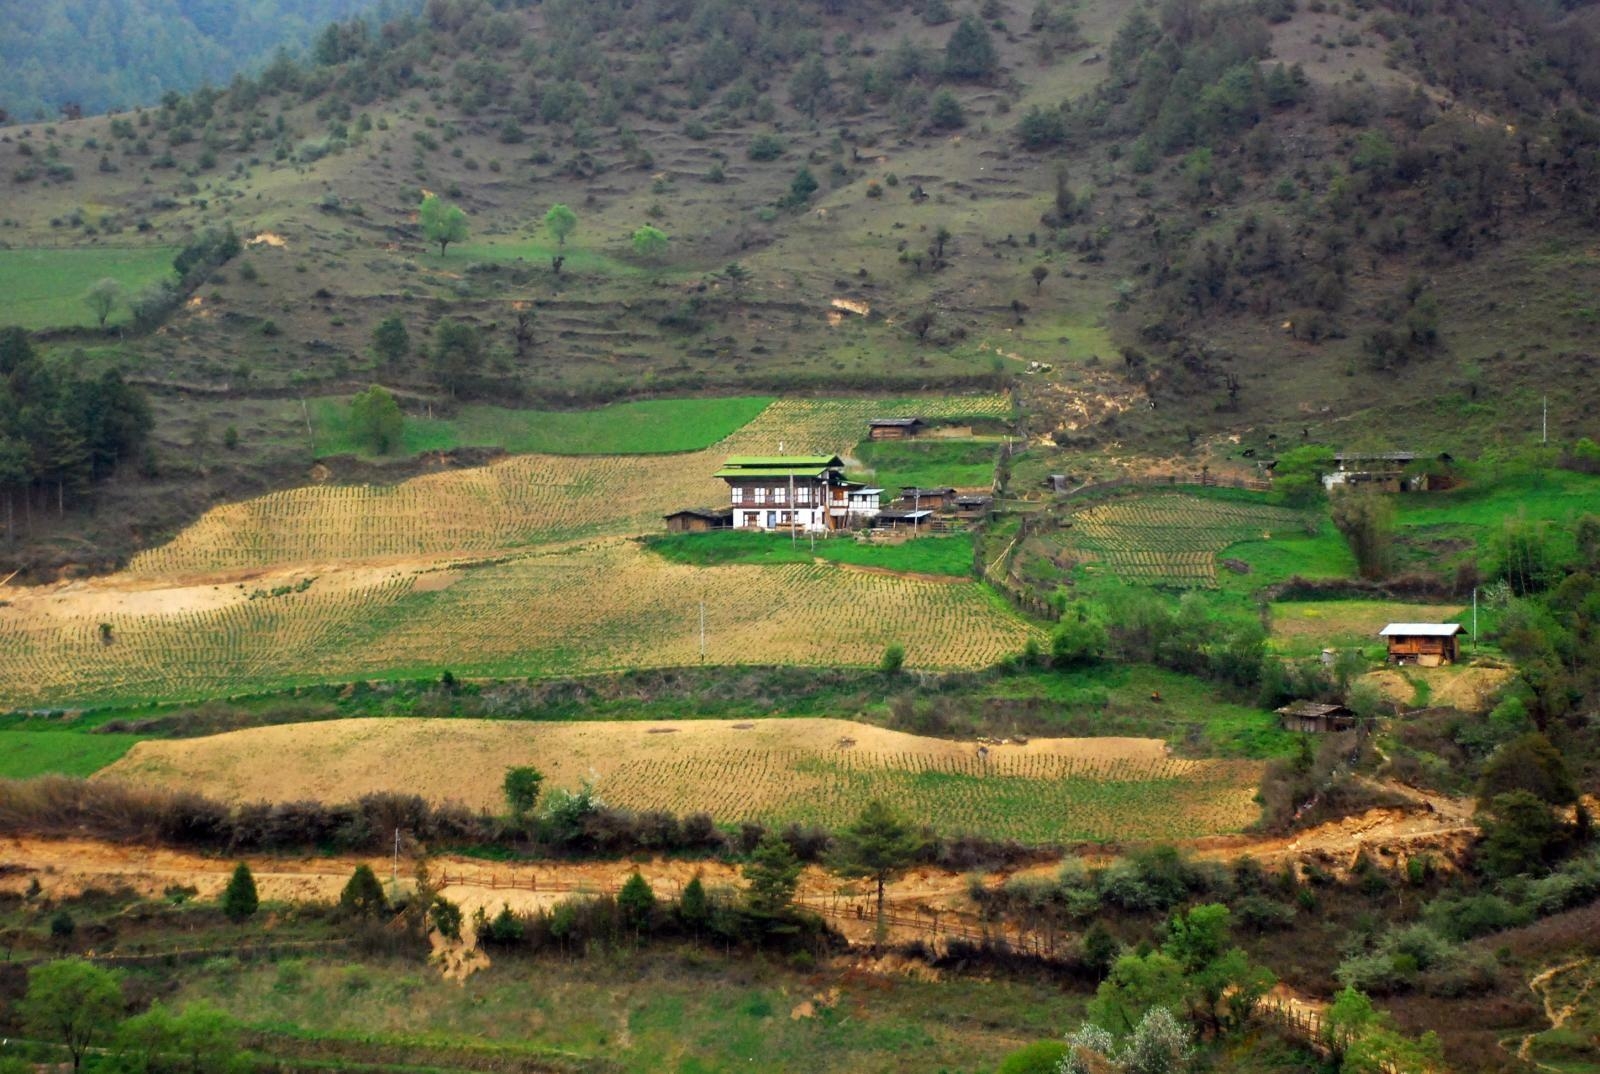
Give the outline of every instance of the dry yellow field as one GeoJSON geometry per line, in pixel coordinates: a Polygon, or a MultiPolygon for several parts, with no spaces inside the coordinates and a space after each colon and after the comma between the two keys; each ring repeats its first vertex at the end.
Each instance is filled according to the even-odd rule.
{"type": "Polygon", "coordinates": [[[993,748],[983,759],[974,744],[924,738],[842,720],[815,719],[726,721],[536,723],[474,720],[362,719],[246,730],[197,740],[145,742],[94,778],[189,788],[230,800],[345,800],[375,790],[417,793],[436,801],[456,800],[475,808],[502,809],[500,786],[505,767],[529,763],[542,769],[548,787],[574,787],[583,777],[593,777],[606,803],[637,810],[706,811],[722,822],[751,820],[841,825],[874,796],[946,832],[972,831],[1033,841],[1180,839],[1236,831],[1255,819],[1254,790],[1261,767],[1255,763],[1173,759],[1158,739],[1047,739],[993,748]]]}
{"type": "MultiPolygon", "coordinates": [[[[136,555],[125,574],[135,579],[192,578],[270,568],[388,558],[481,554],[604,535],[633,535],[660,530],[662,515],[679,508],[725,502],[727,485],[710,477],[730,454],[817,453],[844,453],[865,437],[866,421],[881,410],[874,400],[779,400],[727,439],[704,451],[672,455],[586,456],[521,455],[481,468],[426,475],[392,486],[315,486],[288,490],[212,510],[166,545],[136,555]]],[[[1003,395],[936,398],[918,404],[924,417],[1004,414],[1010,405],[1003,395]]]]}
{"type": "Polygon", "coordinates": [[[181,699],[393,674],[541,675],[695,664],[700,659],[700,601],[706,602],[706,663],[870,666],[895,642],[904,645],[911,668],[976,668],[989,665],[1044,635],[971,581],[953,584],[818,565],[696,567],[663,561],[627,540],[612,539],[465,569],[367,568],[320,574],[304,591],[252,598],[258,583],[126,591],[98,582],[20,598],[0,611],[0,647],[7,655],[0,708],[46,703],[181,699]],[[111,626],[111,641],[100,638],[99,623],[111,626]]]}

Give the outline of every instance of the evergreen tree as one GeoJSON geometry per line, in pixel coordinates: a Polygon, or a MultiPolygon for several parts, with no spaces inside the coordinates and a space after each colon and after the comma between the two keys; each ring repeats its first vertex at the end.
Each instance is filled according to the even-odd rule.
{"type": "Polygon", "coordinates": [[[353,917],[364,918],[375,916],[387,910],[387,900],[380,882],[369,865],[363,863],[357,867],[341,893],[340,906],[345,913],[353,917]]]}
{"type": "Polygon", "coordinates": [[[382,361],[389,366],[397,365],[410,351],[410,338],[404,323],[399,316],[390,316],[379,323],[373,331],[372,338],[374,350],[382,361]]]}
{"type": "Polygon", "coordinates": [[[711,905],[700,874],[696,874],[684,888],[678,902],[678,915],[683,924],[696,934],[711,921],[711,905]]]}
{"type": "Polygon", "coordinates": [[[886,883],[913,864],[925,841],[883,802],[875,800],[867,805],[854,823],[839,833],[829,864],[832,870],[842,876],[872,879],[876,886],[876,911],[880,930],[882,926],[886,883]]]}
{"type": "Polygon", "coordinates": [[[758,917],[774,918],[787,916],[797,889],[802,866],[789,844],[774,833],[768,833],[757,846],[741,871],[746,882],[745,905],[750,912],[758,917]]]}
{"type": "Polygon", "coordinates": [[[955,28],[946,46],[944,68],[946,76],[959,80],[983,80],[991,78],[998,71],[998,53],[988,30],[977,18],[968,14],[955,28]]]}
{"type": "Polygon", "coordinates": [[[635,871],[624,884],[617,895],[617,904],[626,924],[637,933],[648,931],[657,901],[652,888],[639,872],[635,871]]]}
{"type": "Polygon", "coordinates": [[[530,813],[537,803],[544,775],[538,769],[531,766],[515,766],[507,769],[503,781],[503,792],[513,817],[520,820],[530,813]]]}
{"type": "Polygon", "coordinates": [[[469,382],[480,369],[482,362],[482,344],[477,330],[472,326],[450,319],[444,319],[436,326],[431,362],[434,375],[438,382],[453,395],[469,382]]]}
{"type": "Polygon", "coordinates": [[[246,863],[240,862],[235,869],[223,894],[222,907],[225,916],[234,923],[241,923],[257,912],[259,901],[256,886],[251,871],[246,863]]]}

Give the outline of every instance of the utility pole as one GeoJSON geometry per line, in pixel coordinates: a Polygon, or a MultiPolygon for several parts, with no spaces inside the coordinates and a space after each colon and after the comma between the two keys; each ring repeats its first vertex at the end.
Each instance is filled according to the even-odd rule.
{"type": "Polygon", "coordinates": [[[398,859],[400,847],[400,829],[397,827],[394,832],[394,841],[392,875],[392,884],[396,892],[398,892],[398,859]]]}
{"type": "Polygon", "coordinates": [[[700,663],[704,665],[706,654],[706,629],[705,602],[703,597],[700,602],[700,636],[699,653],[700,663]]]}
{"type": "Polygon", "coordinates": [[[1476,654],[1478,646],[1478,587],[1474,586],[1472,593],[1473,637],[1473,650],[1476,654]]]}
{"type": "Polygon", "coordinates": [[[1542,430],[1541,443],[1546,446],[1548,442],[1548,396],[1544,395],[1542,401],[1542,430]]]}

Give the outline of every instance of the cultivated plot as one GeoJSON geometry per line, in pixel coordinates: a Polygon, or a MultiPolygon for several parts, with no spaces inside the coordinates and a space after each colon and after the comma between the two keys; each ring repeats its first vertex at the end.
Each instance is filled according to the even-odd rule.
{"type": "Polygon", "coordinates": [[[726,486],[710,477],[729,454],[843,453],[863,438],[868,418],[885,413],[914,412],[926,418],[1004,416],[1010,403],[1001,395],[904,400],[780,400],[765,408],[753,421],[707,450],[669,455],[519,456],[485,467],[426,475],[392,486],[315,486],[288,490],[212,510],[166,545],[136,555],[126,574],[143,579],[204,576],[302,564],[492,553],[575,539],[660,531],[661,516],[677,508],[725,502],[726,486]]]}
{"type": "Polygon", "coordinates": [[[1217,583],[1217,555],[1230,544],[1252,540],[1269,540],[1277,533],[1303,531],[1306,523],[1304,513],[1271,505],[1163,492],[1116,499],[1074,513],[1067,546],[1126,582],[1189,587],[1214,587],[1217,583]]]}
{"type": "Polygon", "coordinates": [[[487,809],[501,809],[500,782],[506,765],[534,764],[546,774],[548,786],[573,786],[582,778],[594,779],[606,803],[637,810],[705,811],[721,822],[846,824],[874,797],[945,832],[975,832],[1030,841],[1182,839],[1239,830],[1257,815],[1252,797],[1261,766],[1251,763],[1170,759],[1161,741],[1145,739],[1043,739],[979,751],[974,744],[918,737],[848,721],[823,719],[535,724],[504,721],[377,719],[253,729],[196,740],[145,742],[98,777],[191,788],[232,800],[343,799],[376,790],[407,791],[487,809]]]}
{"type": "Polygon", "coordinates": [[[441,673],[515,677],[689,665],[701,661],[700,608],[705,606],[705,663],[874,666],[890,644],[904,645],[909,667],[970,669],[987,666],[1045,637],[982,586],[841,569],[825,564],[690,566],[664,561],[627,540],[609,540],[468,568],[419,571],[413,567],[337,571],[274,587],[196,585],[124,594],[102,583],[19,599],[0,610],[0,648],[9,658],[0,687],[0,708],[39,704],[192,699],[332,680],[441,673]]]}

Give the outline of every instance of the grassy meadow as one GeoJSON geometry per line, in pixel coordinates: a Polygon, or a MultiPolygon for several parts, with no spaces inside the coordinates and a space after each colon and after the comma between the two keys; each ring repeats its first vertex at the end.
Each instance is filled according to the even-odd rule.
{"type": "Polygon", "coordinates": [[[57,774],[83,777],[91,774],[121,758],[134,744],[146,737],[132,734],[95,734],[70,730],[8,730],[0,730],[0,778],[23,779],[46,774],[57,774]]]}
{"type": "Polygon", "coordinates": [[[860,462],[860,468],[850,472],[849,476],[884,488],[891,496],[904,486],[975,488],[990,489],[994,482],[996,461],[1000,445],[992,440],[964,440],[919,439],[906,441],[865,441],[852,450],[852,457],[860,462]]]}
{"type": "Polygon", "coordinates": [[[334,1051],[415,1050],[528,1063],[564,1061],[573,1068],[706,1074],[735,1071],[842,1072],[987,1071],[1023,1043],[1057,1036],[1081,1012],[1083,999],[1042,981],[921,981],[906,977],[844,974],[829,968],[796,969],[770,957],[728,959],[696,950],[613,951],[578,960],[509,957],[459,983],[410,963],[355,963],[312,960],[241,964],[225,958],[185,973],[174,1005],[205,999],[262,1032],[295,1036],[334,1051]],[[982,991],[981,1015],[973,1002],[975,989],[982,991]],[[795,1012],[810,1002],[811,1016],[795,1012]]]}
{"type": "Polygon", "coordinates": [[[16,324],[31,330],[96,326],[96,316],[82,298],[92,285],[105,278],[115,279],[123,288],[123,295],[111,312],[106,324],[119,325],[130,320],[127,299],[149,284],[176,277],[171,265],[177,249],[164,246],[134,247],[85,247],[0,249],[0,325],[16,324]]]}
{"type": "MultiPolygon", "coordinates": [[[[448,418],[419,415],[415,403],[408,403],[401,448],[395,453],[408,455],[467,447],[499,447],[511,453],[540,453],[560,455],[649,454],[690,452],[707,448],[747,425],[775,400],[765,396],[678,398],[626,402],[589,410],[565,411],[514,409],[486,404],[464,404],[453,408],[448,418]]],[[[310,402],[310,417],[318,455],[351,454],[370,457],[370,446],[357,439],[351,424],[350,400],[345,397],[321,398],[310,402]]]]}

